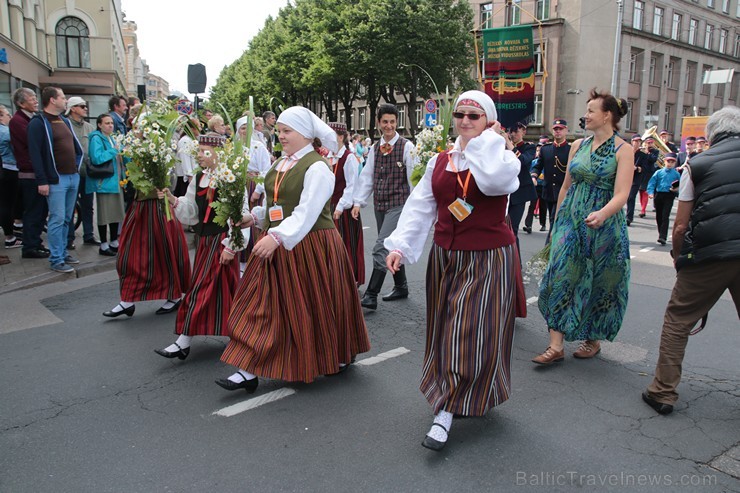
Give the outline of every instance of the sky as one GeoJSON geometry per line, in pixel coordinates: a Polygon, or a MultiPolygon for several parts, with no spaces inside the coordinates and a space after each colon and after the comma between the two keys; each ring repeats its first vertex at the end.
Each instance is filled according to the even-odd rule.
{"type": "Polygon", "coordinates": [[[136,22],[138,44],[140,55],[149,66],[150,72],[163,78],[169,82],[171,92],[177,90],[187,95],[187,68],[189,64],[201,63],[206,66],[207,90],[215,83],[223,67],[230,64],[239,57],[248,46],[249,41],[259,32],[268,16],[276,17],[280,8],[288,4],[287,0],[122,0],[122,8],[127,20],[136,22]]]}

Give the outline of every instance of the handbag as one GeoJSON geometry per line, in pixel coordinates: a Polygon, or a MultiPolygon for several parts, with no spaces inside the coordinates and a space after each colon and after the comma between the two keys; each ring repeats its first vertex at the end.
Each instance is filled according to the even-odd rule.
{"type": "Polygon", "coordinates": [[[93,165],[90,158],[85,162],[85,169],[87,177],[95,179],[103,179],[111,177],[114,175],[114,168],[113,159],[107,161],[99,165],[93,165]]]}

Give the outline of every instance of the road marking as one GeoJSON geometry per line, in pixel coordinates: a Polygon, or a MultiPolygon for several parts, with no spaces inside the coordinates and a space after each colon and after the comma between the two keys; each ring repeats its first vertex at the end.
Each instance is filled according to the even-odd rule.
{"type": "Polygon", "coordinates": [[[654,250],[655,247],[646,247],[639,250],[641,252],[648,252],[654,250]]]}
{"type": "Polygon", "coordinates": [[[534,297],[531,297],[526,300],[526,304],[530,305],[535,303],[536,301],[537,303],[538,297],[536,296],[532,296],[534,297]]]}
{"type": "Polygon", "coordinates": [[[366,366],[373,365],[394,357],[397,357],[410,352],[411,351],[403,347],[401,347],[379,354],[373,357],[367,358],[356,362],[357,365],[361,365],[366,366]]]}
{"type": "MultiPolygon", "coordinates": [[[[295,394],[296,390],[289,387],[284,387],[253,398],[248,399],[216,411],[211,414],[226,417],[231,417],[241,413],[295,394]]],[[[376,364],[392,358],[397,357],[410,352],[411,351],[403,347],[401,347],[379,354],[373,357],[366,358],[356,362],[357,365],[368,366],[376,364]]]]}
{"type": "Polygon", "coordinates": [[[229,417],[263,405],[287,397],[296,393],[295,389],[285,387],[267,393],[238,403],[224,408],[212,413],[214,415],[229,417]]]}

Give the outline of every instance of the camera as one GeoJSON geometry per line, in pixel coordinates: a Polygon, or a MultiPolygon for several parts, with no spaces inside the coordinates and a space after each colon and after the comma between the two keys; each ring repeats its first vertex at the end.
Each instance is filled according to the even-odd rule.
{"type": "Polygon", "coordinates": [[[585,117],[580,117],[579,120],[579,127],[584,130],[585,130],[585,117]]]}

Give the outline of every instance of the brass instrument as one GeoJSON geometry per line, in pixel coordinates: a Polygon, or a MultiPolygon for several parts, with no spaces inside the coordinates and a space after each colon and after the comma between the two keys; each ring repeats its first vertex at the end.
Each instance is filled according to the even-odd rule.
{"type": "Polygon", "coordinates": [[[655,147],[659,150],[659,155],[656,164],[659,168],[664,168],[664,157],[666,153],[672,152],[670,148],[664,143],[660,137],[657,132],[657,126],[653,126],[648,129],[642,134],[641,139],[644,141],[649,138],[652,138],[655,144],[655,147]]]}

